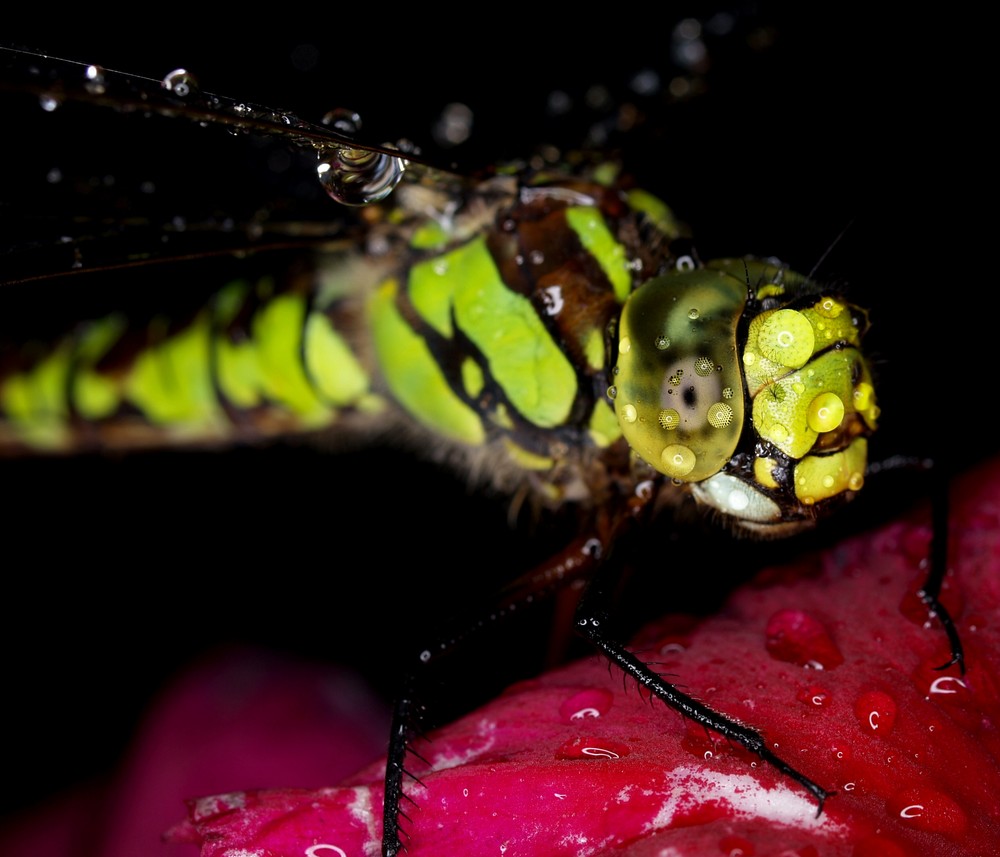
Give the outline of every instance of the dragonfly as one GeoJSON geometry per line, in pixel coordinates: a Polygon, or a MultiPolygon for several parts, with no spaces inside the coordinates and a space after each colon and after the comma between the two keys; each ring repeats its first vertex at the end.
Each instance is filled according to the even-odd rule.
{"type": "MultiPolygon", "coordinates": [[[[734,195],[739,201],[741,205],[752,205],[756,195],[753,189],[749,189],[745,187],[739,187],[734,195]]],[[[822,251],[821,249],[815,249],[812,254],[812,260],[810,260],[810,264],[817,258],[818,258],[822,251]]],[[[822,247],[821,243],[817,242],[817,247],[822,247]]],[[[61,462],[59,466],[65,466],[65,462],[61,462]]],[[[381,497],[383,492],[376,492],[381,497]]],[[[829,241],[829,238],[824,238],[823,241],[829,241]]],[[[169,460],[174,461],[173,456],[169,460]]],[[[232,141],[226,141],[227,143],[232,141]]]]}

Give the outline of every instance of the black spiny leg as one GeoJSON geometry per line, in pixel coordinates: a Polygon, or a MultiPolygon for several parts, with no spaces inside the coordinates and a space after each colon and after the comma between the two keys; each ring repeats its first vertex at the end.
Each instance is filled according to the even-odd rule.
{"type": "Polygon", "coordinates": [[[416,755],[411,745],[420,734],[423,709],[418,692],[424,684],[427,668],[444,656],[455,651],[480,632],[501,622],[515,610],[550,596],[574,581],[590,575],[604,548],[604,542],[592,535],[576,540],[560,553],[514,582],[501,593],[499,602],[475,620],[459,628],[457,632],[442,636],[432,645],[422,651],[409,671],[395,705],[386,766],[383,811],[382,857],[394,857],[407,848],[400,838],[407,833],[401,825],[401,819],[409,820],[403,804],[412,801],[406,794],[404,786],[407,777],[419,782],[405,767],[407,755],[416,755]]]}
{"type": "Polygon", "coordinates": [[[952,618],[940,600],[940,595],[948,565],[949,499],[949,490],[944,473],[944,468],[936,467],[932,471],[932,536],[929,571],[924,585],[918,594],[932,616],[938,619],[947,635],[951,651],[951,659],[935,668],[940,671],[957,664],[963,676],[965,672],[964,650],[957,629],[952,618]]]}
{"type": "Polygon", "coordinates": [[[823,788],[773,753],[767,746],[765,739],[756,731],[710,709],[665,680],[611,636],[608,608],[609,597],[621,572],[620,564],[609,558],[587,587],[577,612],[576,625],[577,631],[595,645],[602,654],[645,688],[683,716],[742,745],[786,776],[797,782],[812,794],[817,802],[817,818],[821,813],[826,799],[836,793],[823,788]]]}

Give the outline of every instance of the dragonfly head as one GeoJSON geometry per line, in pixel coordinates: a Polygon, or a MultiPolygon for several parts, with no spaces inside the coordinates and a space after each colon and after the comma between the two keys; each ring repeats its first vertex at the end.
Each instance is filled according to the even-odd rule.
{"type": "Polygon", "coordinates": [[[776,263],[757,260],[717,260],[699,268],[687,265],[648,281],[633,292],[623,309],[619,326],[618,357],[613,372],[614,407],[625,438],[635,454],[676,483],[688,484],[696,500],[742,529],[766,535],[784,535],[806,527],[861,489],[867,464],[867,439],[875,429],[878,413],[870,372],[860,346],[868,322],[865,312],[776,263]]]}

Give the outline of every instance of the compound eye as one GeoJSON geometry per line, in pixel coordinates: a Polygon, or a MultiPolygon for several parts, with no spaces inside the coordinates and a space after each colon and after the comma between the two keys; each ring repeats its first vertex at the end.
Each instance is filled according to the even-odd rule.
{"type": "Polygon", "coordinates": [[[618,361],[615,370],[615,409],[623,434],[634,451],[656,469],[670,477],[689,482],[701,481],[718,472],[733,454],[742,431],[745,412],[743,385],[736,347],[737,327],[746,299],[746,285],[723,271],[701,269],[672,272],[645,283],[630,296],[621,314],[618,361]]]}

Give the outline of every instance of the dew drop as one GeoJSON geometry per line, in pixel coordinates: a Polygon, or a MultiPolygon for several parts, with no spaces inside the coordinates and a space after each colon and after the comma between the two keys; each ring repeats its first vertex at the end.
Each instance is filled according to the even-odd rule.
{"type": "Polygon", "coordinates": [[[707,420],[710,425],[715,428],[724,428],[730,425],[733,419],[733,408],[727,404],[722,402],[718,402],[710,406],[707,416],[707,420]]]}
{"type": "Polygon", "coordinates": [[[619,352],[622,354],[628,354],[631,350],[631,342],[629,337],[622,337],[619,343],[619,352]]]}
{"type": "Polygon", "coordinates": [[[163,79],[162,84],[169,92],[180,98],[187,98],[198,91],[198,82],[194,75],[184,69],[175,69],[167,74],[163,79]]]}
{"type": "Polygon", "coordinates": [[[889,800],[888,809],[913,827],[924,831],[947,834],[954,837],[960,836],[965,832],[968,821],[965,813],[961,806],[945,793],[922,786],[904,789],[889,800]]]}
{"type": "Polygon", "coordinates": [[[53,112],[60,106],[61,102],[57,97],[50,94],[42,94],[39,98],[39,102],[42,109],[46,112],[53,112]]]}
{"type": "Polygon", "coordinates": [[[85,80],[84,87],[89,94],[96,95],[100,95],[105,93],[107,88],[107,83],[104,69],[97,65],[88,65],[84,72],[85,80]]]}
{"type": "Polygon", "coordinates": [[[356,112],[347,108],[338,107],[327,112],[321,119],[322,124],[331,128],[341,134],[348,136],[356,135],[361,130],[362,122],[360,115],[356,112]]]}
{"type": "Polygon", "coordinates": [[[861,694],[856,701],[854,707],[855,715],[864,732],[885,738],[892,730],[896,719],[897,707],[894,699],[888,694],[882,691],[872,690],[861,694]]]}
{"type": "Polygon", "coordinates": [[[604,738],[598,738],[591,736],[581,736],[565,742],[556,752],[556,759],[573,760],[584,760],[617,759],[629,755],[631,749],[626,744],[604,738]]]}
{"type": "Polygon", "coordinates": [[[565,723],[573,723],[598,718],[608,713],[613,705],[613,696],[609,691],[602,689],[588,689],[572,695],[560,704],[559,713],[561,720],[565,723]]]}
{"type": "Polygon", "coordinates": [[[700,311],[696,308],[692,308],[688,310],[687,317],[691,320],[697,320],[700,316],[700,311]]]}
{"type": "Polygon", "coordinates": [[[704,357],[699,357],[695,359],[694,369],[697,375],[701,377],[706,377],[710,375],[714,372],[714,363],[710,358],[704,357]]]}
{"type": "Polygon", "coordinates": [[[356,148],[341,148],[323,158],[316,169],[321,183],[326,191],[335,201],[352,206],[361,206],[382,200],[391,193],[402,178],[406,167],[406,161],[400,157],[356,148]]]}
{"type": "Polygon", "coordinates": [[[752,857],[756,852],[753,843],[742,837],[734,835],[722,837],[719,843],[720,853],[726,857],[752,857]]]}
{"type": "Polygon", "coordinates": [[[665,350],[669,348],[671,344],[670,338],[664,335],[656,336],[655,343],[655,347],[659,350],[665,350]]]}
{"type": "Polygon", "coordinates": [[[616,386],[613,385],[608,387],[607,391],[607,395],[609,399],[615,399],[618,391],[616,386]]]}
{"type": "Polygon", "coordinates": [[[635,423],[637,416],[636,408],[631,404],[625,404],[620,411],[621,419],[627,423],[635,423]]]}
{"type": "Polygon", "coordinates": [[[822,623],[808,613],[795,610],[781,610],[772,615],[767,623],[765,645],[768,653],[777,660],[820,669],[833,669],[843,663],[843,656],[830,634],[822,623]]]}
{"type": "Polygon", "coordinates": [[[658,417],[658,422],[663,429],[670,431],[676,429],[680,424],[680,413],[675,409],[669,408],[659,410],[658,417]]]}
{"type": "Polygon", "coordinates": [[[473,111],[466,105],[462,103],[451,103],[446,105],[439,120],[435,123],[432,132],[437,142],[445,146],[456,146],[465,142],[471,136],[473,121],[473,111]]]}
{"type": "Polygon", "coordinates": [[[697,462],[695,454],[690,448],[681,444],[670,444],[663,449],[660,456],[660,462],[662,470],[665,474],[677,478],[682,478],[693,470],[697,462]]]}

